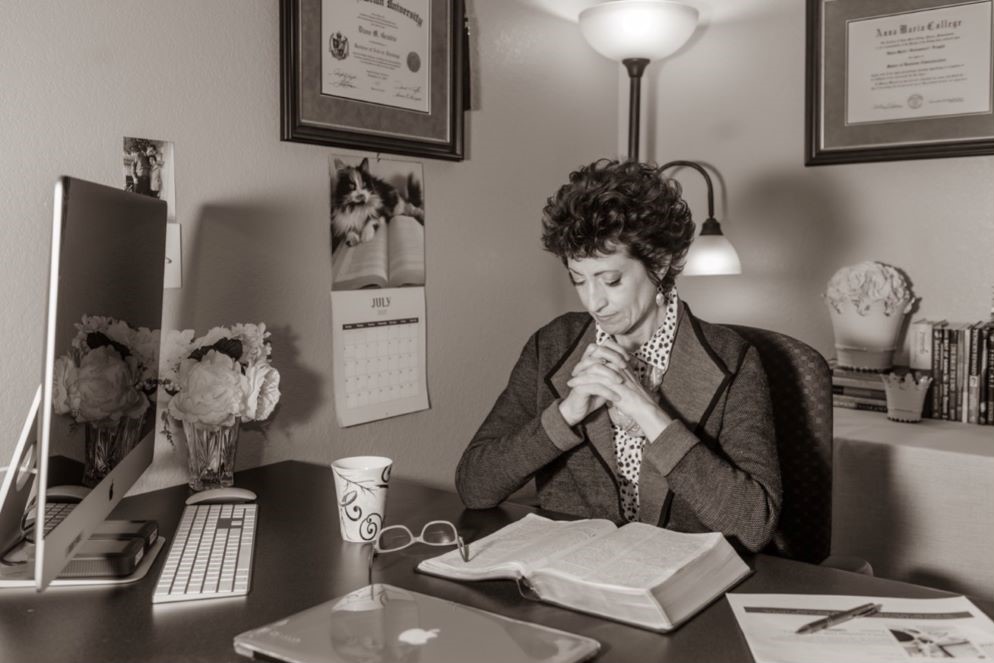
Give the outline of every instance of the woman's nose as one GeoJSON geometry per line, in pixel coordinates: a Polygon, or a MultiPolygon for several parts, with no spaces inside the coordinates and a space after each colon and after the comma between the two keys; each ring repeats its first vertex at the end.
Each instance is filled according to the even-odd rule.
{"type": "Polygon", "coordinates": [[[589,283],[587,290],[587,307],[592,312],[599,312],[607,305],[607,299],[603,290],[594,283],[589,283]]]}

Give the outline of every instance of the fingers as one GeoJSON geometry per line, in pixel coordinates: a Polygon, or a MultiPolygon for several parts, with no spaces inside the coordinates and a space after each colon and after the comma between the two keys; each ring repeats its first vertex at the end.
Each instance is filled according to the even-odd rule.
{"type": "Polygon", "coordinates": [[[578,377],[570,380],[569,385],[571,389],[571,395],[575,394],[586,397],[595,398],[599,398],[605,401],[614,402],[620,399],[620,395],[601,381],[597,381],[589,377],[578,377]]]}
{"type": "Polygon", "coordinates": [[[619,372],[625,370],[629,360],[629,355],[614,341],[607,339],[603,345],[589,344],[585,350],[582,358],[573,369],[572,374],[577,375],[598,364],[608,366],[619,372]]]}

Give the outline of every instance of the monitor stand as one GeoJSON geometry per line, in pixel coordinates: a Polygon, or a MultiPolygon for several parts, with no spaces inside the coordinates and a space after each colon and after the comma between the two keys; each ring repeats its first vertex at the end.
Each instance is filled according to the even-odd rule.
{"type": "MultiPolygon", "coordinates": [[[[39,385],[13,454],[12,460],[0,483],[0,588],[36,588],[35,572],[34,545],[25,540],[22,524],[37,484],[37,428],[35,424],[43,391],[39,385]]],[[[165,542],[165,538],[160,535],[146,552],[133,573],[123,577],[85,577],[57,578],[52,581],[51,586],[75,586],[114,585],[135,582],[145,577],[165,542]]]]}

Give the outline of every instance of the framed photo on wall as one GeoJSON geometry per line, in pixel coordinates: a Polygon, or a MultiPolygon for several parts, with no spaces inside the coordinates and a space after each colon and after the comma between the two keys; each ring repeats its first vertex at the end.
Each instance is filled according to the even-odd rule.
{"type": "Polygon", "coordinates": [[[281,55],[281,140],[351,148],[358,150],[452,160],[463,160],[463,133],[464,1],[458,0],[280,0],[281,55]]]}
{"type": "Polygon", "coordinates": [[[806,165],[814,165],[994,154],[994,89],[992,0],[807,0],[806,165]]]}

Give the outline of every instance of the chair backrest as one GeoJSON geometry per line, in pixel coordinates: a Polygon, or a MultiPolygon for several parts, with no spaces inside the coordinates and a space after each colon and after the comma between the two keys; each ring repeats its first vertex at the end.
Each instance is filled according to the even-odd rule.
{"type": "Polygon", "coordinates": [[[815,350],[801,341],[773,331],[738,325],[727,325],[756,347],[767,376],[771,396],[783,486],[783,506],[777,531],[766,552],[807,562],[820,563],[830,554],[831,528],[833,421],[831,371],[825,359],[815,350]]]}

